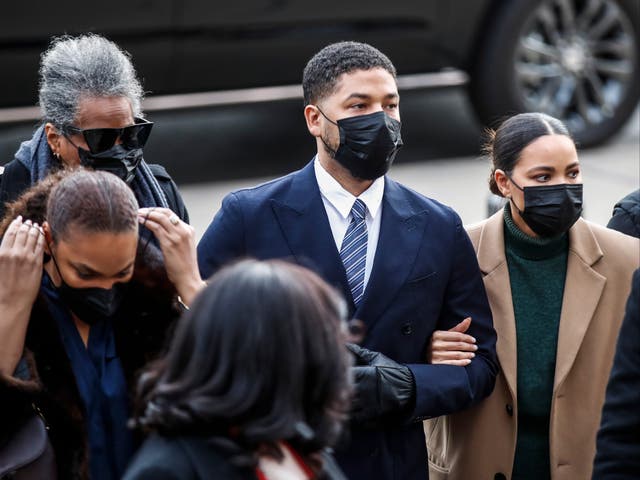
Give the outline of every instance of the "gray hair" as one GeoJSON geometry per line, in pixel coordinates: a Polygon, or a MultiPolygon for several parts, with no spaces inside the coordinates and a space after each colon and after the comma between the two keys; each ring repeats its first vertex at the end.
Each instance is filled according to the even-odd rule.
{"type": "Polygon", "coordinates": [[[100,97],[125,97],[130,101],[134,117],[142,116],[141,103],[143,91],[128,53],[122,50],[114,43],[98,35],[90,34],[76,37],[64,36],[53,39],[49,48],[41,57],[39,103],[44,121],[50,122],[58,128],[63,130],[75,122],[80,101],[85,98],[100,97]]]}

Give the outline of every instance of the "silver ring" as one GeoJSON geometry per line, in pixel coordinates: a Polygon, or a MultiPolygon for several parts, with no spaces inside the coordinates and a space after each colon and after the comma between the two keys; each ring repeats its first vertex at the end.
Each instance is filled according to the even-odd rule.
{"type": "Polygon", "coordinates": [[[171,224],[176,225],[179,223],[179,219],[177,215],[173,214],[170,218],[169,216],[169,222],[170,220],[171,224]]]}

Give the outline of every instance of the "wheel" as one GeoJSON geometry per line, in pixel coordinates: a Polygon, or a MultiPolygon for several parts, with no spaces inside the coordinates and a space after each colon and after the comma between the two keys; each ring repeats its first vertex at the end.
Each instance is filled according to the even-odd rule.
{"type": "Polygon", "coordinates": [[[526,111],[542,111],[560,119],[568,126],[580,146],[592,146],[605,141],[621,128],[634,110],[640,96],[640,1],[632,0],[503,0],[495,9],[485,24],[484,35],[479,42],[470,71],[470,96],[476,112],[483,123],[492,126],[509,114],[526,111]]]}

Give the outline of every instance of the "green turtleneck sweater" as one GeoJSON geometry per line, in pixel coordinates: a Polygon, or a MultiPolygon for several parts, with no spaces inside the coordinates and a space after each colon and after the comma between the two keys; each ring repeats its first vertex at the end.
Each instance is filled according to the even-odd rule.
{"type": "Polygon", "coordinates": [[[518,432],[512,480],[542,480],[550,478],[549,440],[549,424],[555,369],[558,329],[561,311],[567,264],[568,244],[567,234],[552,238],[530,237],[519,229],[513,221],[508,203],[504,208],[505,228],[505,247],[515,316],[517,340],[517,385],[518,407],[518,432]]]}

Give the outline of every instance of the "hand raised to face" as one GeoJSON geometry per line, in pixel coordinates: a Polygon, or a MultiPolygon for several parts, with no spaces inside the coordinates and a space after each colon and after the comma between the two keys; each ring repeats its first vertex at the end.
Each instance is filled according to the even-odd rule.
{"type": "Polygon", "coordinates": [[[198,270],[195,237],[194,229],[180,219],[172,210],[165,208],[141,208],[138,213],[138,219],[141,224],[153,232],[159,243],[163,256],[168,277],[175,286],[183,302],[189,305],[195,296],[204,285],[198,270]]]}
{"type": "Polygon", "coordinates": [[[0,244],[0,292],[0,305],[6,305],[30,307],[34,302],[40,287],[41,282],[45,240],[42,228],[28,220],[24,221],[19,215],[9,226],[0,244]]]}

